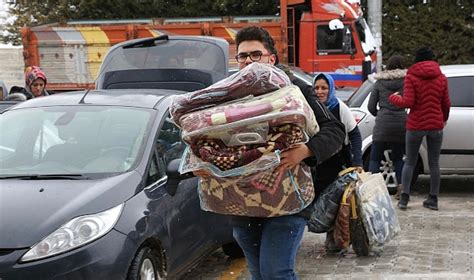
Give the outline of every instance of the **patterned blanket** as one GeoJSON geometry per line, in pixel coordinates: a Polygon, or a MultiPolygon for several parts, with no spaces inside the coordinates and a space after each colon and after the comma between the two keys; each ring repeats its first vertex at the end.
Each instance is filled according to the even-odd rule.
{"type": "Polygon", "coordinates": [[[288,124],[278,127],[271,127],[270,132],[267,136],[264,143],[247,145],[233,146],[227,146],[222,140],[209,138],[206,136],[202,136],[191,143],[191,148],[194,154],[203,160],[213,164],[221,170],[227,170],[246,165],[258,159],[263,155],[275,152],[276,150],[285,151],[293,145],[302,142],[304,138],[304,134],[300,127],[288,124]]]}
{"type": "Polygon", "coordinates": [[[278,89],[290,85],[291,83],[287,75],[281,70],[274,66],[260,63],[253,63],[236,73],[204,89],[177,96],[174,99],[170,111],[173,121],[180,126],[180,118],[185,114],[195,111],[206,109],[232,100],[236,100],[251,95],[256,96],[277,90],[278,89]]]}
{"type": "Polygon", "coordinates": [[[213,176],[209,177],[200,178],[200,183],[198,188],[202,209],[208,211],[223,214],[256,217],[270,217],[294,214],[299,212],[311,203],[314,198],[314,189],[310,168],[303,163],[291,170],[279,173],[272,169],[263,172],[259,172],[252,175],[222,178],[213,176]]]}
{"type": "MultiPolygon", "coordinates": [[[[285,124],[299,125],[307,136],[313,136],[319,129],[315,117],[311,109],[300,90],[297,86],[292,85],[283,88],[276,91],[255,97],[251,97],[199,111],[192,112],[181,117],[180,121],[183,132],[183,138],[186,142],[190,143],[194,142],[193,138],[203,135],[207,135],[212,138],[219,138],[224,141],[227,136],[243,132],[242,129],[250,125],[250,130],[254,130],[256,125],[270,127],[281,126],[285,124]]],[[[301,141],[307,141],[307,138],[301,141]]]]}

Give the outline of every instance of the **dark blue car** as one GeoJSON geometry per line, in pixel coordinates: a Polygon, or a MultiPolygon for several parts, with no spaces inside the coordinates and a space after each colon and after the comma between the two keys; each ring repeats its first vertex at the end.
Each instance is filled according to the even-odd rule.
{"type": "MultiPolygon", "coordinates": [[[[0,279],[176,279],[203,257],[221,246],[230,255],[242,254],[234,242],[228,217],[200,210],[197,192],[197,178],[178,174],[179,159],[185,147],[181,140],[180,131],[170,120],[168,111],[173,95],[183,93],[160,88],[160,84],[171,87],[182,82],[182,74],[192,73],[192,78],[185,78],[187,91],[203,87],[219,76],[212,70],[200,70],[192,68],[165,73],[166,69],[154,70],[156,74],[168,77],[179,75],[171,81],[150,82],[155,89],[113,89],[63,93],[22,102],[0,114],[0,279]]],[[[138,73],[128,69],[106,74],[109,88],[119,88],[122,80],[113,78],[127,73],[128,78],[138,73]]],[[[189,59],[188,63],[199,65],[198,61],[189,59]]]]}

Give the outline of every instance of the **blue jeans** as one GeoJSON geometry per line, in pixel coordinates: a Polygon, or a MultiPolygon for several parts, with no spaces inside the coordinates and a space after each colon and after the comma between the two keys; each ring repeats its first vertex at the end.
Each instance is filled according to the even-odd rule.
{"type": "Polygon", "coordinates": [[[405,149],[405,143],[385,142],[373,142],[371,149],[370,159],[368,168],[370,172],[375,173],[380,173],[380,163],[384,158],[384,151],[389,148],[391,149],[391,158],[393,163],[397,181],[398,184],[402,184],[402,171],[404,163],[403,160],[403,156],[405,149]]]}
{"type": "Polygon", "coordinates": [[[246,257],[248,267],[253,280],[282,279],[282,280],[297,279],[294,269],[296,259],[296,255],[299,248],[307,221],[303,217],[292,215],[271,218],[261,219],[261,223],[244,227],[236,226],[233,227],[233,234],[235,239],[243,250],[246,257]]]}

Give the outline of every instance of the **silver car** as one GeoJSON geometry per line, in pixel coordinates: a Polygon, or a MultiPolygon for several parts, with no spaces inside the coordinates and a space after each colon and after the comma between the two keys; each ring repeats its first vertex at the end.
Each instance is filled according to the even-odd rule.
{"type": "MultiPolygon", "coordinates": [[[[449,118],[447,125],[444,129],[444,135],[439,165],[440,163],[441,174],[474,174],[474,64],[468,65],[451,65],[441,66],[442,72],[447,76],[448,80],[449,93],[451,101],[451,109],[449,118]]],[[[371,115],[367,108],[370,95],[374,85],[375,81],[370,75],[369,79],[362,84],[353,94],[348,100],[347,103],[357,120],[363,141],[362,148],[364,162],[364,166],[367,170],[372,142],[372,132],[375,122],[375,117],[371,115]]],[[[386,179],[387,186],[389,187],[389,191],[394,191],[398,183],[396,179],[393,165],[390,159],[390,150],[385,150],[385,157],[381,165],[381,171],[386,179]]],[[[429,174],[428,158],[426,144],[426,140],[424,140],[420,150],[418,161],[412,184],[415,182],[419,174],[429,174]]]]}

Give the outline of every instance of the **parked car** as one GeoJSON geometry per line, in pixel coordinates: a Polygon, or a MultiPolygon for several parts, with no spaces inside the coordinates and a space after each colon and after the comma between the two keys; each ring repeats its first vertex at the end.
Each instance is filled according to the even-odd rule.
{"type": "MultiPolygon", "coordinates": [[[[71,92],[28,100],[8,109],[0,115],[0,125],[2,132],[0,139],[0,212],[5,213],[0,220],[0,279],[162,279],[177,279],[203,257],[221,246],[228,255],[241,256],[242,252],[234,241],[229,217],[201,210],[197,190],[198,178],[179,174],[178,168],[185,145],[181,140],[180,131],[170,120],[168,111],[173,95],[184,92],[159,88],[160,86],[187,89],[204,87],[214,82],[214,78],[227,76],[226,56],[216,57],[215,66],[204,69],[176,69],[168,82],[163,78],[148,81],[155,89],[114,89],[71,92]]],[[[129,78],[144,73],[141,69],[108,70],[102,74],[103,82],[111,87],[124,86],[116,76],[128,74],[128,86],[136,82],[129,78]]],[[[196,55],[203,55],[196,51],[208,40],[185,38],[196,55]]],[[[125,48],[115,47],[116,51],[126,55],[139,54],[138,47],[125,48]]],[[[164,76],[163,69],[151,69],[156,74],[164,76]]],[[[167,44],[165,39],[159,46],[167,44]]]]}
{"type": "Polygon", "coordinates": [[[0,100],[6,99],[5,98],[8,94],[8,89],[4,82],[1,79],[0,82],[0,100]]]}
{"type": "MultiPolygon", "coordinates": [[[[447,125],[444,129],[443,141],[439,163],[440,165],[441,174],[474,174],[474,65],[453,65],[441,66],[442,72],[447,76],[448,80],[449,93],[451,101],[451,109],[449,118],[447,125]]],[[[372,132],[375,122],[375,117],[371,115],[367,108],[369,98],[375,82],[372,76],[351,95],[347,102],[357,121],[363,140],[362,150],[365,168],[367,169],[372,141],[372,132]]],[[[392,162],[390,159],[390,150],[385,150],[385,157],[381,165],[381,171],[384,175],[390,190],[395,191],[397,183],[392,162]]],[[[419,174],[429,174],[426,140],[424,140],[420,150],[418,163],[414,175],[412,184],[415,182],[419,174]]]]}
{"type": "MultiPolygon", "coordinates": [[[[0,103],[0,114],[6,110],[7,109],[20,102],[21,101],[7,100],[1,100],[0,103]]],[[[0,130],[1,132],[1,128],[0,130]]]]}
{"type": "Polygon", "coordinates": [[[142,273],[173,279],[188,269],[201,257],[223,244],[231,255],[235,246],[228,217],[200,210],[197,192],[197,178],[182,179],[177,170],[184,147],[179,130],[169,119],[168,110],[173,92],[165,90],[110,90],[106,91],[74,92],[26,101],[0,115],[0,127],[5,131],[0,138],[0,188],[2,213],[9,213],[0,219],[0,274],[3,279],[77,278],[90,279],[125,279],[128,275],[137,280],[142,273]]]}

